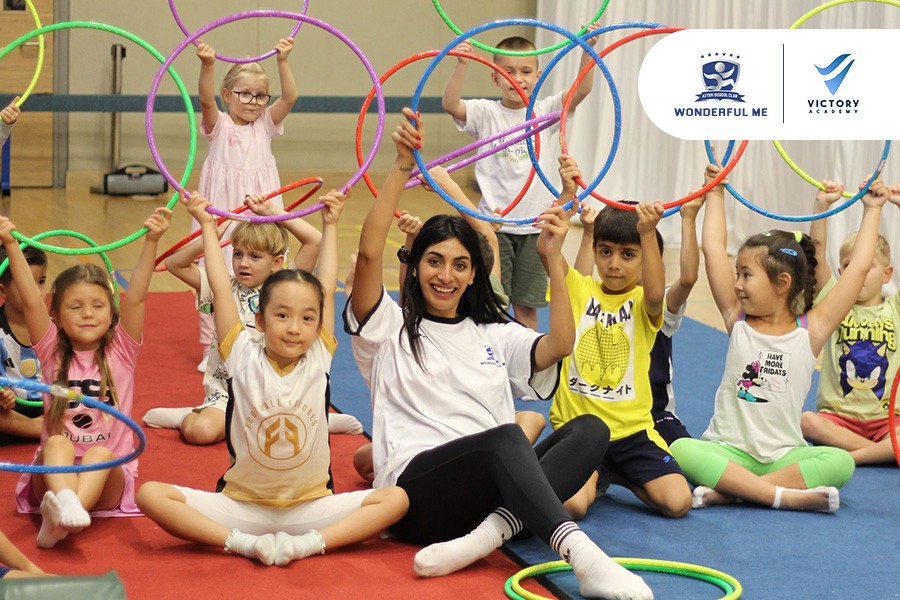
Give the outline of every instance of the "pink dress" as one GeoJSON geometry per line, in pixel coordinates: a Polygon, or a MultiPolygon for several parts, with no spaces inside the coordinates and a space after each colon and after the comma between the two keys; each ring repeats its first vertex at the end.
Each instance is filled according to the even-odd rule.
{"type": "MultiPolygon", "coordinates": [[[[77,465],[89,448],[100,445],[107,448],[117,457],[125,456],[135,450],[132,430],[121,421],[101,411],[74,402],[65,412],[63,434],[74,443],[77,465]]],[[[141,343],[130,337],[121,325],[117,325],[114,336],[106,351],[107,361],[115,386],[117,404],[114,408],[131,417],[134,395],[134,374],[141,343]]],[[[94,398],[99,392],[100,373],[93,351],[76,351],[68,371],[69,388],[94,398]]],[[[135,501],[135,481],[138,469],[138,460],[136,459],[122,466],[125,477],[125,485],[119,505],[111,510],[91,511],[90,515],[98,517],[141,516],[135,501]]],[[[52,324],[45,335],[33,346],[41,362],[45,382],[52,382],[57,369],[58,328],[52,324]]],[[[18,482],[16,489],[17,510],[21,513],[40,513],[40,500],[31,489],[31,473],[24,473],[18,482]]],[[[49,412],[51,401],[50,395],[44,394],[44,414],[49,412]]],[[[49,436],[44,428],[41,434],[41,445],[49,436]]]]}

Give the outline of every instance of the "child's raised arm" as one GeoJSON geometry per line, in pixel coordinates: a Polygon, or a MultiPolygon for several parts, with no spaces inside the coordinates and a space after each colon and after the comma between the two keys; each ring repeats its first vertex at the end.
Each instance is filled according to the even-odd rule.
{"type": "Polygon", "coordinates": [[[10,135],[12,127],[16,122],[20,114],[20,110],[17,104],[20,97],[16,96],[9,105],[0,110],[0,144],[3,144],[10,135]]]}
{"type": "Polygon", "coordinates": [[[205,210],[210,204],[208,200],[195,193],[182,196],[181,201],[186,207],[188,211],[201,226],[204,252],[206,258],[205,268],[213,296],[214,319],[218,340],[224,340],[232,328],[241,321],[237,306],[231,294],[231,279],[228,273],[224,258],[219,248],[219,244],[215,217],[205,210]]]}
{"type": "MultiPolygon", "coordinates": [[[[831,278],[833,273],[827,259],[827,218],[822,218],[811,221],[809,235],[815,244],[815,257],[816,261],[814,297],[818,296],[818,294],[831,278]]],[[[824,189],[817,191],[815,198],[815,215],[829,210],[834,203],[841,199],[844,191],[844,184],[824,179],[823,183],[824,189]]]]}
{"type": "Polygon", "coordinates": [[[279,97],[270,108],[270,114],[275,125],[279,125],[291,111],[298,97],[298,89],[287,58],[293,48],[294,38],[282,38],[276,45],[278,70],[280,81],[281,93],[279,97]]]}
{"type": "MultiPolygon", "coordinates": [[[[461,96],[467,70],[469,59],[458,55],[456,64],[449,80],[445,87],[442,97],[442,106],[443,110],[456,120],[465,123],[467,119],[466,108],[461,96]]],[[[454,48],[455,51],[460,52],[472,53],[473,49],[471,43],[467,41],[463,41],[454,48]]]]}
{"type": "Polygon", "coordinates": [[[11,234],[17,227],[7,218],[0,215],[0,241],[5,247],[9,261],[9,268],[12,275],[12,285],[16,286],[24,310],[27,327],[31,341],[36,342],[44,336],[52,324],[49,313],[40,289],[35,281],[25,257],[17,241],[11,234]]]}
{"type": "Polygon", "coordinates": [[[642,202],[635,206],[638,217],[637,229],[641,240],[641,282],[644,292],[644,304],[646,312],[651,321],[658,322],[662,314],[665,290],[665,271],[656,234],[656,227],[660,220],[664,211],[662,204],[658,201],[653,203],[642,202]]]}
{"type": "Polygon", "coordinates": [[[535,346],[534,357],[535,370],[539,371],[547,368],[571,354],[574,345],[576,332],[566,281],[569,266],[562,254],[562,247],[570,225],[570,220],[575,212],[575,204],[568,212],[555,201],[553,205],[540,216],[533,226],[541,231],[537,243],[537,250],[549,278],[550,303],[549,308],[549,332],[540,338],[535,346]]]}
{"type": "MultiPolygon", "coordinates": [[[[706,193],[706,203],[705,214],[702,230],[702,250],[710,289],[717,307],[722,315],[726,331],[730,334],[733,326],[741,311],[741,306],[734,292],[735,274],[727,254],[727,227],[724,203],[724,181],[706,193]]],[[[722,167],[710,163],[706,168],[705,177],[707,183],[716,177],[722,167]]]]}
{"type": "Polygon", "coordinates": [[[199,40],[196,53],[201,62],[198,86],[198,92],[201,111],[201,119],[204,129],[209,132],[213,130],[218,120],[219,112],[216,102],[215,61],[215,49],[199,40]]]}
{"type": "Polygon", "coordinates": [[[818,353],[853,306],[857,299],[864,283],[867,272],[871,269],[875,255],[881,211],[891,194],[890,190],[878,179],[870,187],[869,192],[862,197],[864,208],[862,219],[849,261],[831,291],[815,306],[808,313],[808,325],[811,347],[814,354],[818,353]]]}
{"type": "Polygon", "coordinates": [[[378,197],[373,203],[364,221],[361,232],[353,291],[350,301],[354,317],[360,321],[370,314],[381,298],[383,287],[383,252],[392,221],[410,173],[416,164],[412,154],[412,148],[421,148],[424,132],[421,116],[405,108],[402,114],[406,117],[391,135],[397,150],[397,156],[378,197]]]}
{"type": "Polygon", "coordinates": [[[324,304],[321,320],[322,326],[329,334],[333,334],[335,318],[335,302],[334,298],[337,286],[338,273],[337,229],[340,216],[344,207],[345,200],[350,194],[343,194],[334,189],[327,195],[319,198],[326,206],[321,210],[322,218],[322,242],[317,264],[317,275],[324,290],[324,304]]]}
{"type": "MultiPolygon", "coordinates": [[[[397,225],[398,229],[406,235],[404,247],[408,258],[409,251],[423,224],[422,220],[418,217],[410,214],[405,210],[401,210],[397,225]]],[[[408,266],[406,262],[401,261],[399,265],[398,274],[399,289],[402,291],[398,302],[403,306],[403,301],[402,292],[406,276],[408,266]]]]}
{"type": "MultiPolygon", "coordinates": [[[[314,269],[319,255],[322,238],[322,233],[302,218],[297,218],[284,221],[279,221],[278,225],[284,228],[300,242],[301,246],[294,258],[294,268],[310,271],[314,269]]],[[[247,196],[246,202],[252,212],[258,215],[274,215],[287,214],[286,210],[273,204],[261,194],[247,196]]]]}
{"type": "MultiPolygon", "coordinates": [[[[581,81],[573,94],[570,106],[570,113],[589,95],[592,90],[595,66],[585,76],[581,81]]],[[[586,52],[582,52],[582,56],[579,67],[579,73],[589,64],[593,64],[595,60],[586,52]]],[[[595,47],[599,36],[595,35],[585,42],[592,47],[595,47]]],[[[596,23],[593,23],[586,28],[587,32],[593,32],[601,26],[596,23]]]]}
{"type": "Polygon", "coordinates": [[[140,340],[143,332],[146,296],[154,270],[155,259],[157,254],[158,242],[162,235],[168,230],[171,219],[171,210],[165,207],[159,207],[154,212],[143,224],[148,229],[142,250],[129,282],[128,290],[121,302],[120,309],[120,323],[127,333],[135,340],[140,340]]]}
{"type": "MultiPolygon", "coordinates": [[[[198,237],[187,244],[168,257],[164,262],[167,270],[174,276],[199,292],[201,285],[201,279],[198,266],[195,264],[197,260],[203,253],[203,237],[198,237]]],[[[217,235],[220,240],[231,223],[231,220],[225,220],[217,229],[217,235]]]]}
{"type": "Polygon", "coordinates": [[[706,200],[705,195],[681,205],[679,213],[681,217],[681,242],[679,276],[669,288],[666,294],[666,309],[672,313],[678,313],[686,301],[699,276],[699,249],[697,240],[696,221],[697,215],[706,200]]]}

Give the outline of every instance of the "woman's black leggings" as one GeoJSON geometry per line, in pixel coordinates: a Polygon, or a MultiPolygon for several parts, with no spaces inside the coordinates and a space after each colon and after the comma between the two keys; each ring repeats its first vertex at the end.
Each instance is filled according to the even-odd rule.
{"type": "Polygon", "coordinates": [[[410,505],[407,515],[390,529],[400,541],[424,545],[454,539],[470,532],[498,507],[505,506],[533,533],[548,543],[551,534],[560,523],[572,519],[561,504],[581,488],[602,460],[609,442],[609,429],[601,419],[592,415],[582,415],[572,420],[534,447],[516,424],[508,424],[457,439],[416,455],[400,476],[396,484],[408,493],[410,505]]]}

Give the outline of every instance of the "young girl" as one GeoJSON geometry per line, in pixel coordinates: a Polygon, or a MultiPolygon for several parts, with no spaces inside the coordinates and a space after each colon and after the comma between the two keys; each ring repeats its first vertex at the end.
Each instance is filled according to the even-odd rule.
{"type": "MultiPolygon", "coordinates": [[[[14,283],[21,297],[29,334],[41,364],[44,380],[79,392],[106,403],[127,415],[131,414],[134,392],[134,370],[141,343],[144,320],[144,303],[153,271],[158,241],[169,226],[171,210],[158,208],[143,224],[149,230],[126,293],[117,309],[112,285],[106,272],[94,264],[82,264],[64,270],[53,283],[49,314],[40,289],[12,232],[16,228],[10,220],[0,216],[0,239],[8,254],[14,283]]],[[[134,497],[138,460],[114,468],[76,473],[24,474],[19,480],[16,491],[17,509],[23,513],[41,513],[43,521],[37,539],[38,547],[50,548],[63,538],[88,526],[92,516],[140,516],[134,497]]],[[[44,418],[40,444],[33,464],[53,466],[89,465],[107,461],[133,452],[133,434],[124,423],[100,411],[44,394],[44,418]]]]}
{"type": "MultiPolygon", "coordinates": [[[[478,236],[462,217],[440,215],[426,221],[412,245],[403,290],[403,307],[386,294],[382,281],[384,246],[405,182],[415,164],[411,150],[422,146],[421,116],[405,108],[406,120],[392,133],[398,154],[384,187],[366,217],[362,228],[353,292],[344,314],[346,330],[352,334],[354,355],[373,396],[375,487],[398,484],[409,496],[409,511],[391,530],[399,540],[430,546],[417,554],[414,569],[421,576],[445,575],[484,557],[525,526],[571,563],[586,597],[652,599],[652,593],[642,580],[616,564],[578,528],[560,502],[579,489],[602,458],[603,446],[585,441],[609,436],[607,427],[594,415],[576,418],[533,449],[522,429],[515,424],[510,379],[525,380],[536,397],[547,398],[558,383],[558,362],[572,351],[574,326],[564,282],[565,272],[561,249],[571,215],[555,205],[541,215],[534,227],[541,231],[537,247],[549,274],[552,296],[549,333],[544,336],[507,319],[491,290],[478,236]]],[[[571,197],[575,183],[568,180],[564,193],[571,197]]]]}
{"type": "Polygon", "coordinates": [[[318,264],[320,280],[305,270],[282,270],[268,276],[260,292],[256,328],[264,334],[264,343],[257,343],[242,322],[231,294],[231,281],[218,248],[215,221],[205,210],[210,203],[198,195],[183,200],[202,228],[220,352],[231,375],[227,442],[232,464],[220,481],[221,493],[207,492],[156,482],[145,483],[138,493],[138,504],[149,517],[174,536],[259,560],[265,565],[280,565],[371,537],[400,518],[408,507],[406,495],[398,488],[332,494],[327,416],[330,395],[329,370],[336,342],[333,336],[334,296],[337,279],[337,222],[345,197],[333,191],[321,200],[328,206],[323,211],[323,245],[318,264]]]}
{"type": "MultiPolygon", "coordinates": [[[[209,141],[208,156],[202,167],[198,192],[210,200],[213,206],[223,210],[230,210],[241,204],[247,195],[271,192],[281,187],[276,162],[271,150],[271,138],[283,133],[282,123],[291,110],[298,97],[297,87],[287,59],[293,47],[293,38],[280,39],[276,47],[281,96],[270,106],[269,82],[265,70],[257,63],[233,64],[225,74],[220,92],[225,111],[219,111],[215,97],[215,49],[203,43],[198,44],[197,55],[200,59],[199,94],[201,110],[201,131],[209,141]]],[[[213,329],[212,318],[201,316],[201,330],[200,341],[204,349],[204,360],[198,367],[198,371],[204,372],[213,329]]],[[[227,245],[222,251],[226,259],[226,265],[230,265],[231,248],[227,245]]],[[[273,206],[283,207],[281,196],[271,198],[273,206]]],[[[195,221],[191,230],[199,228],[195,221]]],[[[227,231],[223,239],[230,239],[227,231]]]]}
{"type": "MultiPolygon", "coordinates": [[[[736,282],[727,257],[723,185],[707,193],[706,214],[702,230],[703,250],[710,287],[730,337],[724,374],[717,392],[713,417],[701,440],[682,438],[672,443],[671,451],[689,479],[698,485],[693,492],[693,508],[744,500],[778,509],[833,512],[839,507],[839,491],[855,471],[853,459],[845,450],[826,447],[808,447],[801,433],[800,416],[819,352],[856,300],[873,260],[881,209],[887,198],[887,189],[877,180],[863,199],[864,210],[857,244],[840,280],[816,306],[811,308],[816,266],[814,245],[808,236],[799,232],[770,231],[750,237],[740,249],[735,260],[736,282]]],[[[708,182],[720,169],[711,164],[706,173],[708,182]]]]}

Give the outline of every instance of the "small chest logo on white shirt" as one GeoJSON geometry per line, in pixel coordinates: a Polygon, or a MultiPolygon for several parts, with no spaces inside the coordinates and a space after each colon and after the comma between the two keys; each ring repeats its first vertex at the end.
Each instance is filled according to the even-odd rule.
{"type": "Polygon", "coordinates": [[[498,359],[493,350],[490,346],[485,346],[486,355],[486,359],[480,362],[482,365],[486,365],[498,367],[502,367],[505,366],[505,363],[498,359]]]}

